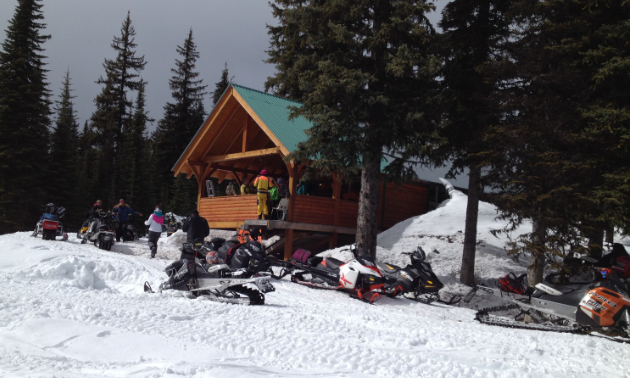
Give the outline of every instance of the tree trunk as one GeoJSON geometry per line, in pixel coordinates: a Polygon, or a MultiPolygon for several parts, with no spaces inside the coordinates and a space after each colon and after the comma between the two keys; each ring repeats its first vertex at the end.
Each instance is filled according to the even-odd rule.
{"type": "Polygon", "coordinates": [[[542,282],[545,264],[545,259],[544,250],[546,239],[546,228],[541,218],[537,217],[533,219],[532,242],[535,247],[531,252],[530,264],[528,268],[528,286],[533,287],[538,283],[542,282]]]}
{"type": "Polygon", "coordinates": [[[606,232],[605,242],[608,244],[613,244],[614,242],[614,227],[612,226],[608,226],[610,227],[607,227],[605,232],[606,232]]]}
{"type": "Polygon", "coordinates": [[[598,260],[602,258],[603,253],[604,230],[600,225],[596,225],[594,231],[589,235],[589,239],[588,243],[590,251],[590,256],[598,260]]]}
{"type": "Polygon", "coordinates": [[[460,281],[464,284],[470,286],[475,286],[474,278],[477,228],[479,201],[481,189],[479,184],[481,172],[480,167],[474,164],[469,167],[470,171],[469,178],[469,188],[466,213],[464,245],[460,277],[460,281]]]}
{"type": "Polygon", "coordinates": [[[377,229],[378,206],[379,198],[380,168],[380,164],[381,158],[380,154],[373,154],[368,152],[364,153],[362,162],[361,185],[357,223],[356,243],[358,254],[375,257],[376,253],[377,229]]]}

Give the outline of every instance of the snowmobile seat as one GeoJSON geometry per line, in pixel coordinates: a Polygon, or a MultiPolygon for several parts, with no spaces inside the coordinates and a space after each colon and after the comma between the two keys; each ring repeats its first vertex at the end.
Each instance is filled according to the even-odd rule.
{"type": "MultiPolygon", "coordinates": [[[[557,285],[547,283],[544,284],[560,292],[564,295],[566,295],[575,292],[575,291],[580,288],[575,286],[557,285]]],[[[542,290],[540,290],[536,289],[532,295],[534,297],[539,298],[544,295],[549,295],[549,294],[542,290]]],[[[556,296],[554,297],[558,297],[560,296],[556,296]]]]}
{"type": "Polygon", "coordinates": [[[308,258],[307,261],[307,265],[313,267],[320,265],[320,264],[323,260],[323,258],[319,256],[313,256],[315,257],[308,258]]]}
{"type": "Polygon", "coordinates": [[[556,296],[550,295],[545,293],[539,297],[540,299],[571,306],[578,306],[582,298],[585,296],[586,292],[585,290],[575,290],[575,291],[564,294],[560,296],[556,296]]]}
{"type": "Polygon", "coordinates": [[[577,306],[588,290],[588,287],[581,286],[581,287],[572,286],[552,285],[546,284],[556,290],[560,291],[564,295],[558,296],[551,295],[541,290],[535,290],[532,296],[541,299],[572,306],[577,306]]]}
{"type": "Polygon", "coordinates": [[[381,269],[383,272],[388,273],[395,273],[401,270],[401,267],[396,266],[396,265],[384,263],[382,262],[377,262],[376,264],[380,270],[381,269]]]}
{"type": "Polygon", "coordinates": [[[341,265],[345,264],[345,262],[332,258],[329,257],[320,264],[331,270],[338,270],[341,265]]]}

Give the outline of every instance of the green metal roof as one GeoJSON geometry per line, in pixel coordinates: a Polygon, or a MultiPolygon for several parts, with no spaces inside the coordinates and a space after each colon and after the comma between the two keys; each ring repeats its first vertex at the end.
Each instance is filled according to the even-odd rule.
{"type": "Polygon", "coordinates": [[[306,141],[307,137],[304,131],[312,127],[312,123],[307,120],[302,116],[289,120],[290,111],[288,107],[302,107],[301,103],[290,100],[234,84],[230,84],[267,126],[286,148],[291,152],[295,151],[298,143],[306,141]]]}

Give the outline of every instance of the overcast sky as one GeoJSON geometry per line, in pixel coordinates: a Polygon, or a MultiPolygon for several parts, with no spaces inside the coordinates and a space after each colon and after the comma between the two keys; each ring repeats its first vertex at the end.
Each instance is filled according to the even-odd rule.
{"type": "MultiPolygon", "coordinates": [[[[67,0],[59,1],[43,0],[43,11],[47,27],[45,32],[53,37],[44,44],[48,72],[48,82],[53,94],[53,100],[57,100],[66,70],[70,70],[75,105],[80,125],[89,118],[94,110],[94,98],[102,89],[95,81],[104,74],[103,62],[105,58],[115,59],[115,52],[110,46],[114,36],[119,36],[122,23],[129,10],[136,33],[137,54],[144,54],[147,64],[141,75],[147,82],[147,108],[150,117],[156,119],[152,129],[163,114],[163,105],[172,100],[168,82],[178,54],[175,46],[182,45],[191,27],[200,57],[197,63],[197,69],[209,92],[214,90],[214,83],[220,79],[221,70],[226,62],[233,82],[263,91],[266,78],[274,73],[274,66],[264,63],[269,45],[266,24],[276,24],[267,0],[187,0],[183,1],[163,0],[67,0]]],[[[17,0],[1,0],[0,5],[0,41],[6,39],[6,28],[15,11],[17,0]]],[[[429,16],[435,26],[440,15],[435,12],[429,16]]],[[[209,95],[205,102],[208,113],[213,106],[209,95]]],[[[436,2],[440,9],[447,0],[440,0],[436,2]]]]}

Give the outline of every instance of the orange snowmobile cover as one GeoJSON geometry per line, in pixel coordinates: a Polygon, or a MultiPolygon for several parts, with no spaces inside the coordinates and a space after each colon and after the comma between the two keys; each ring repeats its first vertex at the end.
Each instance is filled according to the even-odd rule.
{"type": "Polygon", "coordinates": [[[589,291],[581,301],[579,306],[581,310],[598,324],[603,327],[613,326],[616,322],[614,317],[627,306],[630,306],[630,298],[624,296],[609,289],[601,287],[597,287],[589,291]]]}

